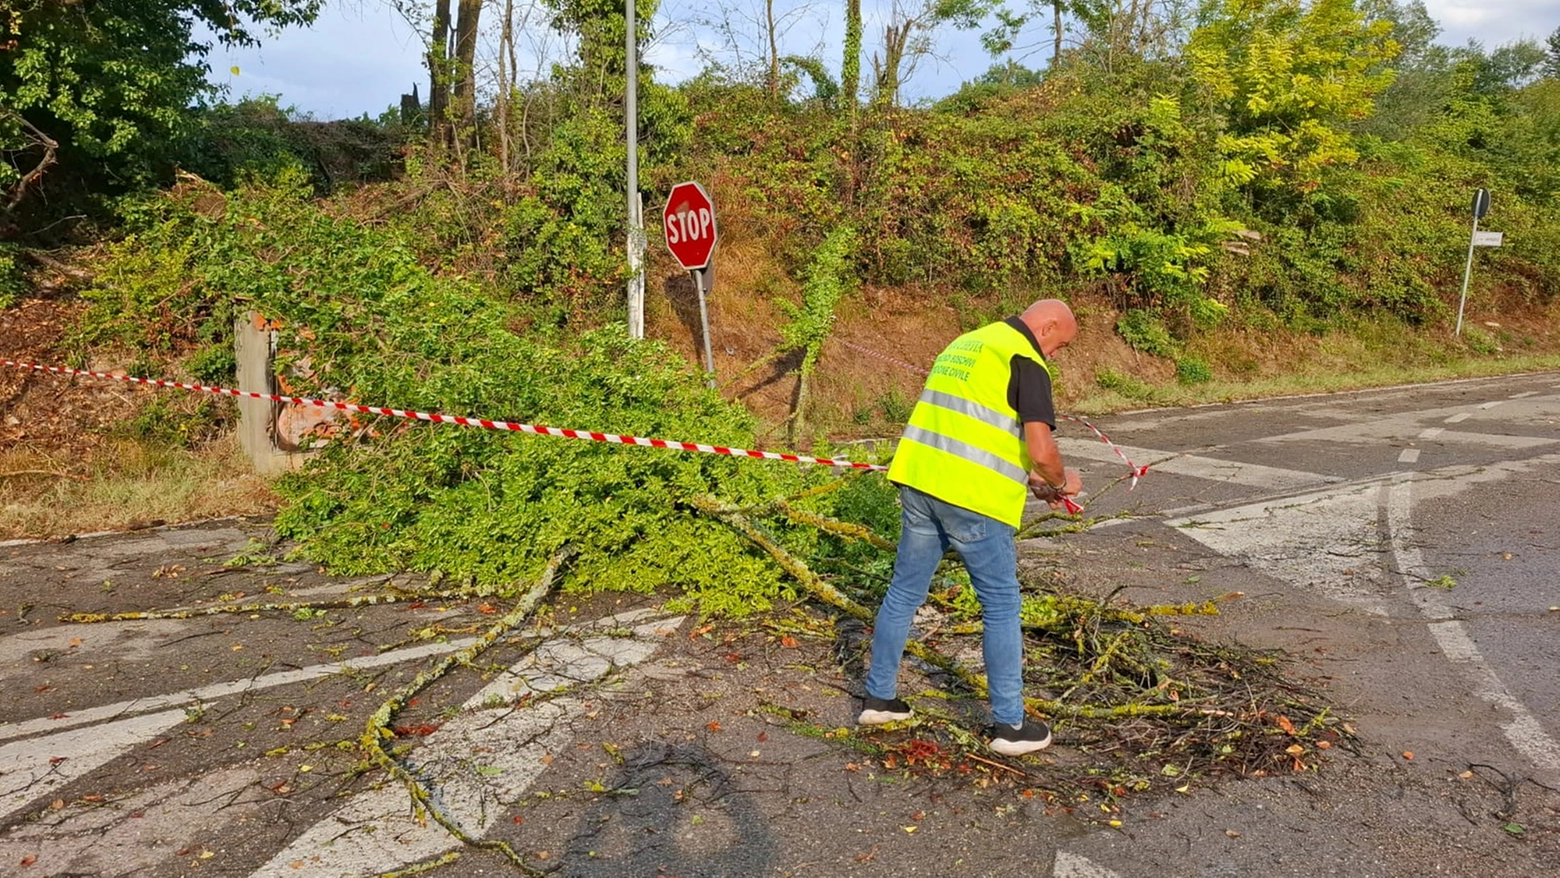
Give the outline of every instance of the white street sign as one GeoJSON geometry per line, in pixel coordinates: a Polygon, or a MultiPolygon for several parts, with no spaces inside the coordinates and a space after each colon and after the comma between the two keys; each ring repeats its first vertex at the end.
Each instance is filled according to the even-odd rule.
{"type": "Polygon", "coordinates": [[[1503,232],[1495,231],[1479,231],[1474,233],[1472,242],[1474,247],[1498,247],[1502,246],[1503,238],[1503,232]]]}

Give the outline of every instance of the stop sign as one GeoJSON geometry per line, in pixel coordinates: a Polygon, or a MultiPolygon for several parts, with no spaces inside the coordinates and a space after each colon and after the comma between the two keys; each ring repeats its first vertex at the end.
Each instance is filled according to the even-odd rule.
{"type": "Polygon", "coordinates": [[[663,222],[668,248],[686,271],[704,270],[709,264],[718,238],[713,204],[707,193],[697,182],[678,183],[671,191],[663,215],[663,222]]]}

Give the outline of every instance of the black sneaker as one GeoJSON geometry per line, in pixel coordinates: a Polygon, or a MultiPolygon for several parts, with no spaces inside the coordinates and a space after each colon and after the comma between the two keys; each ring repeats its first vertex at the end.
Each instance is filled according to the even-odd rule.
{"type": "Polygon", "coordinates": [[[912,716],[912,710],[907,703],[899,699],[881,699],[869,695],[864,698],[863,709],[857,719],[859,725],[879,725],[895,721],[906,720],[912,716]]]}
{"type": "Polygon", "coordinates": [[[990,746],[996,753],[1007,756],[1021,756],[1046,748],[1052,741],[1051,729],[1045,723],[1026,719],[1019,728],[1000,723],[993,725],[990,730],[991,735],[990,746]]]}

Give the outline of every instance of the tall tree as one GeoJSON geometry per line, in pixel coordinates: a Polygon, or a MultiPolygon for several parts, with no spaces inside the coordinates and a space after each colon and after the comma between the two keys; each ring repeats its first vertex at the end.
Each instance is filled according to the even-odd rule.
{"type": "Polygon", "coordinates": [[[10,0],[0,18],[7,37],[0,45],[0,205],[6,210],[40,187],[55,167],[68,170],[64,177],[85,185],[123,185],[167,167],[178,140],[194,131],[193,108],[211,95],[206,58],[213,44],[195,39],[195,23],[203,24],[225,45],[254,45],[257,29],[312,23],[322,0],[95,0],[10,0]],[[104,162],[112,160],[114,171],[106,174],[104,162]]]}
{"type": "Polygon", "coordinates": [[[450,64],[451,0],[436,0],[433,13],[432,30],[427,56],[431,84],[429,102],[430,138],[435,145],[442,147],[449,143],[449,133],[451,129],[449,114],[451,83],[452,78],[450,64]]]}
{"type": "Polygon", "coordinates": [[[1560,79],[1560,27],[1549,35],[1546,41],[1547,56],[1543,68],[1545,76],[1552,79],[1560,79]]]}
{"type": "Polygon", "coordinates": [[[459,16],[455,28],[455,65],[451,90],[455,120],[458,127],[458,138],[461,143],[467,145],[474,143],[476,111],[475,98],[475,60],[483,0],[459,0],[458,9],[459,16]]]}
{"type": "Polygon", "coordinates": [[[898,103],[901,86],[912,75],[919,60],[932,51],[932,36],[939,27],[950,25],[962,29],[974,29],[993,11],[998,0],[921,0],[920,7],[908,7],[895,0],[889,22],[885,27],[882,54],[873,53],[874,74],[873,99],[876,103],[892,106],[898,103]]]}
{"type": "Polygon", "coordinates": [[[1247,188],[1260,202],[1267,194],[1305,194],[1317,189],[1329,168],[1354,164],[1359,158],[1347,126],[1372,114],[1375,97],[1392,81],[1393,71],[1384,65],[1399,49],[1389,36],[1391,25],[1383,21],[1367,24],[1351,0],[1217,0],[1191,38],[1186,53],[1201,94],[1223,125],[1218,139],[1226,179],[1247,188]]]}
{"type": "Polygon", "coordinates": [[[863,25],[861,7],[861,0],[846,0],[846,24],[844,40],[844,54],[841,72],[841,100],[847,114],[855,114],[860,91],[860,66],[863,47],[863,25]]]}

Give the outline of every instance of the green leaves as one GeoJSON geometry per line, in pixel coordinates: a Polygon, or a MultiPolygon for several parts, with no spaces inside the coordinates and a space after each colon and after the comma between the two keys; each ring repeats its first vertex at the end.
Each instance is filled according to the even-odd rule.
{"type": "Polygon", "coordinates": [[[111,187],[145,180],[159,172],[167,173],[175,145],[193,131],[194,109],[214,91],[205,80],[207,45],[194,40],[193,22],[203,21],[225,42],[252,45],[254,24],[279,27],[313,21],[321,0],[235,0],[224,5],[188,0],[146,0],[142,2],[28,3],[8,15],[13,44],[0,52],[0,150],[21,154],[15,165],[0,161],[0,195],[18,195],[17,186],[42,184],[39,176],[25,184],[18,167],[31,169],[48,154],[47,139],[58,145],[59,172],[111,187]],[[106,175],[100,167],[102,159],[113,159],[115,172],[106,175]]]}
{"type": "MultiPolygon", "coordinates": [[[[631,341],[616,324],[566,340],[511,331],[517,311],[471,280],[427,272],[396,232],[333,216],[295,187],[251,188],[227,195],[216,218],[195,212],[218,193],[194,185],[142,211],[143,232],[114,249],[93,299],[94,338],[120,338],[156,352],[199,333],[198,318],[149,336],[142,327],[163,313],[225,315],[251,308],[279,325],[282,360],[307,367],[284,372],[294,394],[563,427],[752,448],[756,443],[754,418],[706,387],[699,375],[657,341],[631,341]]],[[[762,461],[364,417],[353,426],[360,439],[332,443],[302,472],[283,479],[277,531],[300,541],[308,556],[344,573],[428,570],[493,593],[536,578],[559,547],[574,546],[567,587],[579,592],[677,590],[683,603],[710,613],[740,615],[764,609],[795,586],[780,568],[731,529],[687,507],[688,498],[713,496],[748,508],[835,479],[829,470],[762,461]]],[[[823,248],[806,308],[824,334],[852,237],[842,232],[823,248]]],[[[754,518],[788,550],[809,558],[820,545],[820,534],[773,512],[754,518]]],[[[807,501],[809,511],[827,514],[836,498],[831,494],[807,501]]]]}
{"type": "Polygon", "coordinates": [[[1395,72],[1383,64],[1400,50],[1390,36],[1391,22],[1365,23],[1351,0],[1224,0],[1214,15],[1195,31],[1185,50],[1194,77],[1211,108],[1222,117],[1224,132],[1219,139],[1226,179],[1241,185],[1303,193],[1316,190],[1330,167],[1353,165],[1360,158],[1345,125],[1371,115],[1374,97],[1389,85],[1395,72]]]}

